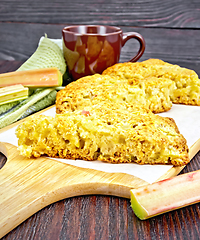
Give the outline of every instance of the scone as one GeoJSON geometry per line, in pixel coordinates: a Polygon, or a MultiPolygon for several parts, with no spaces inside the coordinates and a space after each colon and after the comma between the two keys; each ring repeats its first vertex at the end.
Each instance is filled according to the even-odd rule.
{"type": "Polygon", "coordinates": [[[118,77],[121,79],[138,79],[141,81],[147,81],[145,80],[153,77],[159,79],[160,81],[168,79],[173,81],[176,86],[174,90],[170,92],[170,97],[173,103],[179,104],[196,105],[200,106],[200,80],[195,72],[195,71],[180,67],[181,66],[170,64],[158,59],[150,59],[142,62],[130,63],[132,62],[124,63],[119,63],[112,66],[105,70],[102,74],[107,75],[114,77],[118,77]]]}
{"type": "Polygon", "coordinates": [[[185,138],[179,132],[175,123],[172,119],[159,116],[154,114],[150,111],[143,108],[127,106],[114,103],[103,103],[85,107],[80,110],[69,111],[64,114],[57,114],[55,118],[48,116],[34,116],[28,120],[19,125],[16,131],[19,146],[20,154],[29,157],[38,157],[44,155],[52,157],[56,157],[72,159],[97,160],[113,163],[127,163],[150,164],[172,164],[175,166],[181,166],[189,163],[188,149],[185,138]]]}
{"type": "Polygon", "coordinates": [[[114,77],[103,75],[95,74],[95,75],[83,77],[69,84],[62,90],[57,93],[56,102],[56,109],[57,113],[64,113],[67,111],[73,111],[84,108],[86,106],[92,106],[97,104],[103,101],[113,103],[119,103],[124,105],[141,106],[151,110],[152,112],[157,113],[167,111],[171,108],[172,104],[169,96],[175,88],[175,83],[168,79],[158,79],[154,77],[148,78],[144,80],[136,79],[130,79],[114,77]]]}

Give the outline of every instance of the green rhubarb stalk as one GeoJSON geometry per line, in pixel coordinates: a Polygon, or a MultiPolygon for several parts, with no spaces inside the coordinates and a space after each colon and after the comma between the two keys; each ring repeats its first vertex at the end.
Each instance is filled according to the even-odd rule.
{"type": "Polygon", "coordinates": [[[167,212],[187,206],[195,203],[200,202],[200,170],[198,170],[171,178],[150,184],[130,191],[131,195],[131,206],[136,216],[142,220],[167,212]]]}
{"type": "Polygon", "coordinates": [[[22,100],[28,98],[29,93],[29,89],[28,88],[23,86],[24,85],[18,84],[20,85],[14,85],[0,88],[0,105],[6,104],[7,103],[14,102],[20,100],[22,100]]]}
{"type": "Polygon", "coordinates": [[[53,88],[48,88],[46,89],[37,91],[34,93],[28,98],[22,101],[15,107],[6,113],[0,116],[0,129],[11,124],[20,119],[20,118],[28,108],[43,98],[47,95],[52,91],[55,89],[53,88]]]}
{"type": "Polygon", "coordinates": [[[21,119],[22,119],[32,114],[37,112],[54,104],[55,103],[57,91],[55,90],[52,91],[47,95],[43,98],[28,108],[20,118],[21,119]]]}

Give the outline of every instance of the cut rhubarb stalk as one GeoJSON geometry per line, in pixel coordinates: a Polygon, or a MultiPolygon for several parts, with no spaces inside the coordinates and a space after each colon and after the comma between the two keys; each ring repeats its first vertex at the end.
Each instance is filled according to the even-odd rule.
{"type": "Polygon", "coordinates": [[[29,90],[28,88],[23,86],[20,84],[18,85],[14,85],[6,87],[4,87],[0,88],[0,105],[8,103],[17,101],[22,100],[27,98],[29,94],[29,90]]]}
{"type": "Polygon", "coordinates": [[[61,86],[62,84],[62,75],[60,71],[56,68],[47,68],[43,69],[38,69],[22,71],[18,71],[0,74],[0,87],[3,87],[12,85],[21,84],[24,86],[37,88],[38,87],[50,87],[61,86]]]}
{"type": "Polygon", "coordinates": [[[147,219],[154,216],[190,205],[195,203],[200,202],[200,170],[184,174],[171,178],[164,180],[145,186],[141,187],[137,189],[133,189],[130,191],[131,195],[131,206],[136,216],[142,220],[147,219]]]}

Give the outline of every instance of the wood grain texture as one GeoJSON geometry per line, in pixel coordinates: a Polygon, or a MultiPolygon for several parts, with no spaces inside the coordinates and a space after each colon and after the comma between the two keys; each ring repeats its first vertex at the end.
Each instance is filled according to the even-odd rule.
{"type": "MultiPolygon", "coordinates": [[[[158,58],[168,62],[192,69],[196,71],[200,75],[200,35],[200,30],[164,29],[157,29],[130,27],[122,27],[123,31],[126,32],[136,31],[143,35],[146,42],[146,49],[140,61],[152,58],[158,58]]],[[[61,38],[61,33],[62,29],[65,25],[36,24],[5,23],[0,23],[0,60],[20,61],[24,61],[36,50],[40,37],[46,33],[51,38],[61,38]]],[[[135,55],[139,48],[139,43],[135,40],[129,40],[122,49],[120,62],[128,61],[135,55]]]]}
{"type": "MultiPolygon", "coordinates": [[[[185,208],[168,213],[145,221],[141,221],[136,218],[133,213],[130,206],[130,201],[123,198],[110,197],[97,195],[86,196],[69,198],[50,205],[46,207],[28,219],[2,239],[75,239],[80,239],[79,236],[83,239],[110,239],[129,239],[146,239],[147,235],[149,239],[172,239],[189,239],[187,238],[180,238],[180,233],[184,235],[187,233],[187,237],[191,237],[190,239],[195,239],[199,234],[198,226],[200,226],[200,213],[199,204],[187,207],[188,210],[185,208]]],[[[186,166],[182,173],[195,170],[200,168],[200,156],[198,153],[191,163],[186,166]]]]}
{"type": "MultiPolygon", "coordinates": [[[[189,239],[184,236],[191,237],[192,240],[199,235],[198,229],[200,228],[200,214],[199,203],[186,208],[168,213],[149,220],[143,221],[138,220],[134,215],[130,206],[130,201],[123,198],[102,196],[98,195],[94,196],[75,197],[69,198],[50,205],[32,216],[4,237],[2,239],[89,239],[92,235],[97,239],[144,239],[148,236],[150,240],[160,236],[160,239],[172,239],[180,236],[180,231],[183,236],[179,239],[189,239]],[[77,228],[73,228],[76,224],[77,228]],[[168,225],[172,231],[168,229],[168,225]]],[[[0,61],[0,68],[2,72],[13,71],[22,63],[19,61],[0,61]]],[[[197,154],[194,158],[191,163],[186,166],[181,173],[196,170],[200,168],[200,154],[197,154]]],[[[0,159],[5,162],[5,157],[1,157],[0,159]]]]}
{"type": "Polygon", "coordinates": [[[152,27],[188,28],[199,28],[200,24],[200,2],[196,0],[189,1],[185,0],[176,0],[175,2],[171,0],[165,1],[154,0],[150,1],[146,0],[133,0],[135,1],[127,0],[123,1],[117,0],[95,0],[97,1],[89,0],[85,1],[75,0],[72,1],[68,0],[53,1],[49,0],[44,1],[34,0],[36,1],[10,0],[1,1],[0,16],[0,22],[17,22],[55,24],[55,23],[64,24],[103,24],[114,25],[152,27]]]}
{"type": "Polygon", "coordinates": [[[119,197],[130,198],[130,189],[149,184],[143,180],[131,175],[120,173],[107,173],[91,169],[81,168],[66,164],[42,157],[36,159],[32,158],[28,159],[19,155],[16,147],[10,144],[5,143],[0,143],[0,150],[7,158],[7,162],[0,171],[0,207],[1,211],[0,228],[0,238],[17,226],[36,212],[50,204],[63,199],[75,196],[97,194],[119,196],[119,197]]]}
{"type": "MultiPolygon", "coordinates": [[[[21,156],[19,154],[16,147],[10,144],[0,143],[0,152],[4,154],[7,158],[1,156],[0,161],[0,168],[2,168],[0,172],[0,209],[2,209],[0,223],[0,237],[3,236],[35,213],[48,205],[63,199],[81,195],[97,195],[99,194],[130,198],[130,190],[134,188],[148,184],[148,183],[136,177],[130,175],[119,173],[107,173],[90,169],[80,168],[65,164],[43,157],[36,159],[28,159],[21,156]]],[[[160,180],[177,175],[184,167],[175,167],[171,169],[158,180],[160,180]]],[[[192,159],[200,148],[200,140],[190,148],[190,159],[192,159]]],[[[6,131],[11,127],[20,123],[16,123],[12,125],[0,130],[0,132],[6,131]]],[[[119,222],[115,215],[114,219],[119,222]]]]}
{"type": "MultiPolygon", "coordinates": [[[[147,59],[151,57],[158,58],[193,69],[200,75],[200,12],[200,0],[178,0],[174,1],[170,0],[165,1],[127,0],[123,1],[115,0],[88,0],[84,1],[76,0],[72,1],[66,0],[47,1],[1,0],[0,5],[0,68],[2,73],[14,70],[33,53],[37,46],[40,37],[46,33],[52,38],[60,38],[63,26],[70,24],[106,24],[120,26],[126,31],[137,31],[143,35],[147,44],[146,50],[141,60],[147,59]]],[[[143,221],[137,219],[132,210],[128,199],[112,196],[91,195],[85,196],[71,197],[52,204],[39,211],[5,236],[1,240],[19,240],[58,239],[62,240],[71,239],[138,239],[167,240],[176,239],[193,240],[200,239],[200,203],[143,221]]],[[[137,44],[133,41],[127,43],[123,49],[120,61],[127,61],[136,50],[137,44]]],[[[200,153],[198,153],[188,165],[183,169],[181,173],[200,169],[200,153]]],[[[0,160],[5,161],[5,157],[0,154],[0,160]]]]}
{"type": "Polygon", "coordinates": [[[193,240],[198,239],[200,222],[200,209],[198,204],[158,216],[148,220],[141,221],[136,218],[131,209],[129,200],[122,198],[96,195],[94,196],[75,197],[63,200],[58,203],[52,204],[41,211],[34,215],[8,234],[1,240],[15,240],[24,239],[28,240],[33,239],[50,239],[54,240],[57,239],[63,240],[70,239],[100,239],[98,240],[107,239],[162,239],[170,240],[173,239],[191,239],[193,240]]]}

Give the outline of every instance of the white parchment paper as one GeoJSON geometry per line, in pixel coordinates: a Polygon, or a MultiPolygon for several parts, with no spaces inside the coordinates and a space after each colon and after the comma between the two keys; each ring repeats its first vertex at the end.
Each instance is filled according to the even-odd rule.
{"type": "MultiPolygon", "coordinates": [[[[140,165],[132,163],[120,164],[114,164],[106,163],[99,161],[89,161],[77,160],[55,159],[58,161],[84,168],[89,168],[98,170],[106,172],[117,172],[130,174],[140,178],[150,183],[153,183],[171,168],[174,166],[168,165],[140,165]]],[[[173,105],[171,110],[167,112],[159,114],[159,115],[168,117],[172,117],[175,121],[180,131],[186,139],[189,147],[191,147],[200,137],[200,107],[196,106],[173,105]]],[[[10,143],[18,147],[17,139],[15,133],[16,126],[0,134],[0,141],[10,143]]],[[[55,116],[55,107],[52,108],[42,113],[48,116],[55,116]]]]}

